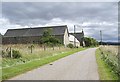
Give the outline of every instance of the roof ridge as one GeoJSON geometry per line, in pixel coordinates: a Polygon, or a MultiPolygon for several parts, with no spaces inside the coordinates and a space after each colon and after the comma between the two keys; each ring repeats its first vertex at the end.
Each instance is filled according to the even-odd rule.
{"type": "Polygon", "coordinates": [[[56,26],[42,27],[28,28],[12,29],[8,29],[6,33],[5,32],[4,36],[41,36],[41,35],[45,29],[53,28],[54,30],[53,29],[53,34],[58,35],[64,34],[65,30],[65,29],[69,29],[67,27],[67,25],[62,25],[60,26],[56,26]]]}
{"type": "Polygon", "coordinates": [[[20,30],[29,29],[33,29],[44,28],[48,28],[55,27],[53,28],[58,27],[67,27],[67,25],[62,25],[58,26],[45,26],[41,27],[37,26],[39,27],[26,28],[22,28],[10,29],[7,30],[20,30]]]}

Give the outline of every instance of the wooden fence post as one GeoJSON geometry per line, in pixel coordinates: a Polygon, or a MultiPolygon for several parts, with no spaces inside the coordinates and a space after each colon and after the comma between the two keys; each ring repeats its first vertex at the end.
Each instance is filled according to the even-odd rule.
{"type": "Polygon", "coordinates": [[[60,46],[58,46],[59,48],[60,51],[60,46]]]}
{"type": "Polygon", "coordinates": [[[10,46],[10,55],[12,59],[13,57],[12,52],[12,48],[10,46]]]}
{"type": "Polygon", "coordinates": [[[53,45],[53,49],[54,51],[54,47],[53,45]]]}
{"type": "Polygon", "coordinates": [[[45,44],[44,46],[44,52],[46,49],[45,44]]]}
{"type": "Polygon", "coordinates": [[[32,44],[30,48],[31,48],[31,54],[32,52],[32,44]]]}

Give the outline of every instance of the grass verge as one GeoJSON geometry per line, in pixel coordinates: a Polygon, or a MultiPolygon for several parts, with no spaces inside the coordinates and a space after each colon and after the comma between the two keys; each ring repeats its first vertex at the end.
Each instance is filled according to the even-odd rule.
{"type": "Polygon", "coordinates": [[[118,80],[118,75],[117,75],[112,71],[111,67],[106,64],[105,61],[104,62],[101,58],[101,53],[99,49],[97,49],[96,52],[96,58],[98,66],[98,71],[100,79],[101,80],[118,80]]]}
{"type": "Polygon", "coordinates": [[[77,48],[79,49],[74,49],[70,50],[65,53],[64,53],[57,55],[52,56],[45,58],[44,58],[40,60],[31,61],[31,62],[23,64],[17,65],[12,67],[4,68],[2,70],[3,74],[2,72],[2,80],[5,80],[15,76],[26,72],[39,67],[41,66],[49,63],[59,59],[72,54],[79,51],[87,49],[85,48],[77,48]]]}

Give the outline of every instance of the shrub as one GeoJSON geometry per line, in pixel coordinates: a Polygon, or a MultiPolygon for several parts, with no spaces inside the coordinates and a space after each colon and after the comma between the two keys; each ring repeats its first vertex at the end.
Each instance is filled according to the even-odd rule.
{"type": "Polygon", "coordinates": [[[77,46],[75,46],[75,48],[80,48],[77,46]]]}
{"type": "MultiPolygon", "coordinates": [[[[15,58],[21,58],[22,57],[21,53],[17,50],[12,50],[12,57],[15,58]]],[[[9,50],[8,57],[11,57],[11,52],[9,50]]]]}
{"type": "Polygon", "coordinates": [[[2,50],[2,54],[1,55],[3,58],[6,57],[6,52],[2,50]]]}
{"type": "Polygon", "coordinates": [[[73,48],[74,47],[73,44],[70,43],[66,46],[69,48],[73,48]]]}

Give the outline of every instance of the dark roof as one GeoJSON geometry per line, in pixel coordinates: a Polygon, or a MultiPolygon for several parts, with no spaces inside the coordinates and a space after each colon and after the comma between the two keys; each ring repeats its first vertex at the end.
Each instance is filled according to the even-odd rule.
{"type": "Polygon", "coordinates": [[[84,36],[84,32],[81,32],[77,33],[73,34],[75,33],[68,33],[72,35],[73,35],[80,41],[82,41],[84,36]]]}
{"type": "Polygon", "coordinates": [[[67,29],[67,25],[62,25],[64,26],[54,26],[44,27],[40,27],[28,28],[14,29],[8,29],[6,33],[5,32],[4,37],[12,37],[25,36],[41,36],[45,30],[50,29],[52,29],[51,34],[54,35],[63,35],[65,32],[66,27],[67,29]]]}

